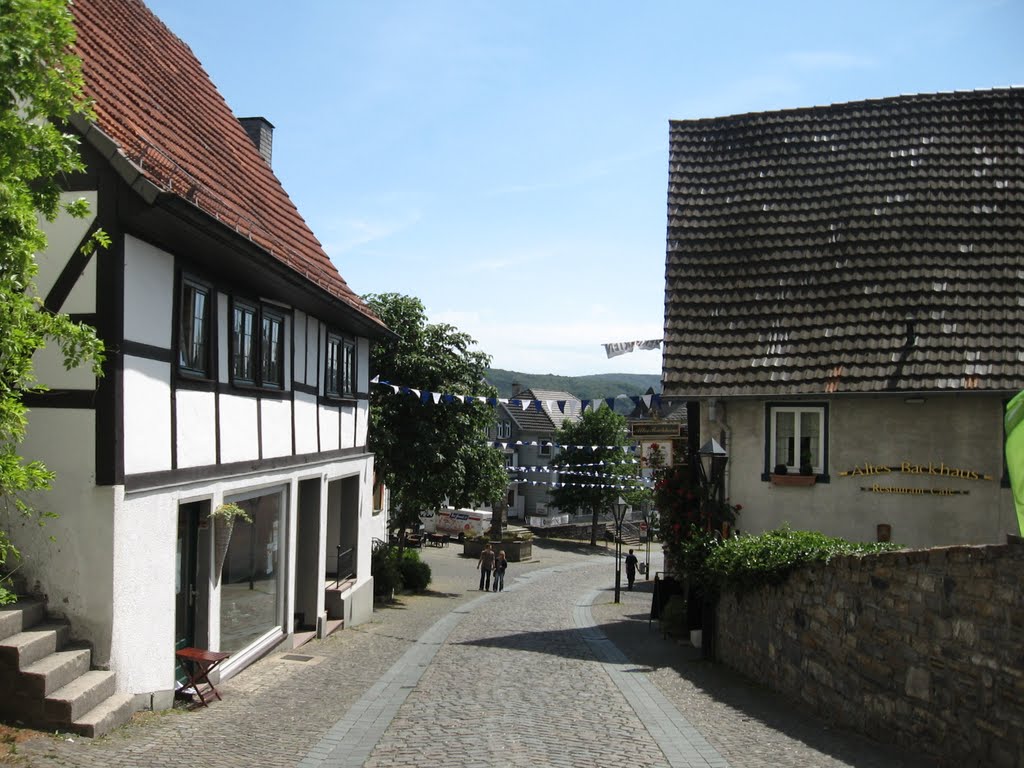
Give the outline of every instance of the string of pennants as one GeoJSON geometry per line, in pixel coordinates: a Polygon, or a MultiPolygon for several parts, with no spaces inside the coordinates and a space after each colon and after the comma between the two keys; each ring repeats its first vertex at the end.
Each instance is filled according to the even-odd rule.
{"type": "MultiPolygon", "coordinates": [[[[647,482],[647,478],[633,475],[620,475],[609,473],[590,471],[583,469],[578,469],[562,468],[546,466],[510,466],[506,468],[510,471],[520,471],[528,473],[534,472],[541,473],[567,475],[574,475],[601,478],[605,477],[622,478],[626,478],[640,482],[647,482]]],[[[589,466],[587,465],[570,465],[573,466],[589,466]]]]}
{"type": "Polygon", "coordinates": [[[554,448],[561,448],[583,450],[594,452],[601,450],[621,450],[625,453],[635,452],[638,446],[630,445],[567,445],[551,441],[517,441],[492,441],[487,444],[493,447],[504,449],[511,447],[528,446],[548,446],[554,448]]]}
{"type": "Polygon", "coordinates": [[[513,483],[527,483],[534,486],[541,485],[551,486],[555,488],[570,487],[595,488],[610,488],[627,491],[632,490],[637,490],[639,486],[635,483],[627,484],[595,483],[562,482],[538,480],[529,480],[524,478],[509,480],[513,483]]]}
{"type": "MultiPolygon", "coordinates": [[[[460,403],[467,404],[477,402],[493,406],[500,404],[520,407],[524,412],[532,409],[539,413],[546,409],[550,414],[555,406],[564,414],[568,400],[534,400],[522,398],[503,398],[472,395],[459,395],[435,392],[423,389],[393,384],[376,376],[369,383],[391,389],[396,394],[410,395],[419,399],[421,403],[434,405],[460,403]]],[[[660,405],[661,397],[658,393],[638,396],[628,396],[623,394],[616,397],[600,399],[583,399],[579,400],[583,413],[589,409],[596,411],[604,404],[613,409],[618,398],[627,398],[637,407],[642,401],[647,409],[660,405]]]]}
{"type": "Polygon", "coordinates": [[[627,487],[631,488],[642,487],[649,487],[652,481],[646,478],[635,476],[624,476],[605,473],[582,471],[558,471],[543,467],[507,467],[510,473],[521,471],[527,473],[534,472],[555,471],[559,476],[566,475],[573,475],[600,481],[612,480],[612,483],[564,482],[539,480],[523,477],[511,482],[528,482],[532,484],[551,484],[557,487],[565,485],[573,485],[587,487],[627,487]]]}

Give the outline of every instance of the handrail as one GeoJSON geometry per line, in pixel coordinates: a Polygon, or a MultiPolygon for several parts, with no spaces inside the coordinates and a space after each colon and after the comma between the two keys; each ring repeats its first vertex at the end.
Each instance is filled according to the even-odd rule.
{"type": "Polygon", "coordinates": [[[343,549],[343,545],[337,545],[337,562],[336,579],[339,583],[343,580],[355,575],[354,564],[354,548],[343,549]]]}

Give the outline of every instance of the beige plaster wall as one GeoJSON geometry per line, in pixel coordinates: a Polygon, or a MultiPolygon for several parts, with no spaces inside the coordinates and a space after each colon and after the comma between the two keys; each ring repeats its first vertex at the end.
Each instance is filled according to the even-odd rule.
{"type": "Polygon", "coordinates": [[[854,540],[874,541],[878,523],[891,524],[893,541],[913,547],[1003,542],[1007,533],[1019,533],[1009,489],[1000,486],[1003,475],[1002,395],[958,395],[925,396],[923,403],[906,403],[905,396],[821,398],[829,405],[828,480],[809,487],[781,487],[761,478],[765,470],[765,400],[719,401],[714,409],[717,421],[708,423],[708,404],[702,406],[702,442],[707,436],[726,437],[730,458],[727,474],[727,493],[733,502],[744,505],[738,525],[743,532],[758,533],[789,523],[794,528],[816,530],[854,540]],[[927,473],[929,468],[944,465],[991,478],[974,480],[927,473]],[[892,473],[840,475],[868,465],[891,467],[892,473]],[[866,491],[875,487],[921,490],[923,495],[866,491]],[[921,475],[897,471],[904,462],[925,468],[921,475]]]}

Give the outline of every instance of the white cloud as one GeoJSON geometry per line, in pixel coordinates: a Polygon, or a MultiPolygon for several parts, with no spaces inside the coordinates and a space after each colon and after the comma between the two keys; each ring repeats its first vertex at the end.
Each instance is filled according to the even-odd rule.
{"type": "Polygon", "coordinates": [[[411,211],[400,217],[396,217],[376,219],[368,217],[359,219],[355,218],[348,218],[329,221],[319,227],[323,242],[324,249],[330,256],[337,256],[365,245],[387,239],[413,226],[421,220],[420,211],[411,211]]]}

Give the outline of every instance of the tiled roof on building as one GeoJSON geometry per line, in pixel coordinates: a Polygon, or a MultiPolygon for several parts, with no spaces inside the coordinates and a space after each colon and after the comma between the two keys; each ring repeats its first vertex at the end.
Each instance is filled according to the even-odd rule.
{"type": "Polygon", "coordinates": [[[581,402],[579,398],[565,391],[534,389],[528,389],[526,395],[544,403],[544,407],[556,429],[561,427],[565,420],[578,420],[581,412],[581,402]],[[564,403],[564,408],[559,408],[558,403],[564,403]]]}
{"type": "Polygon", "coordinates": [[[907,96],[811,108],[670,123],[665,339],[663,385],[667,396],[701,396],[906,391],[1017,391],[1024,376],[1024,87],[907,96]]]}
{"type": "Polygon", "coordinates": [[[94,100],[97,127],[117,144],[117,151],[158,188],[189,201],[209,215],[259,245],[265,251],[360,314],[373,325],[383,328],[383,324],[347,285],[189,47],[176,36],[139,0],[76,0],[70,5],[77,28],[76,52],[82,59],[87,95],[94,100]]]}

